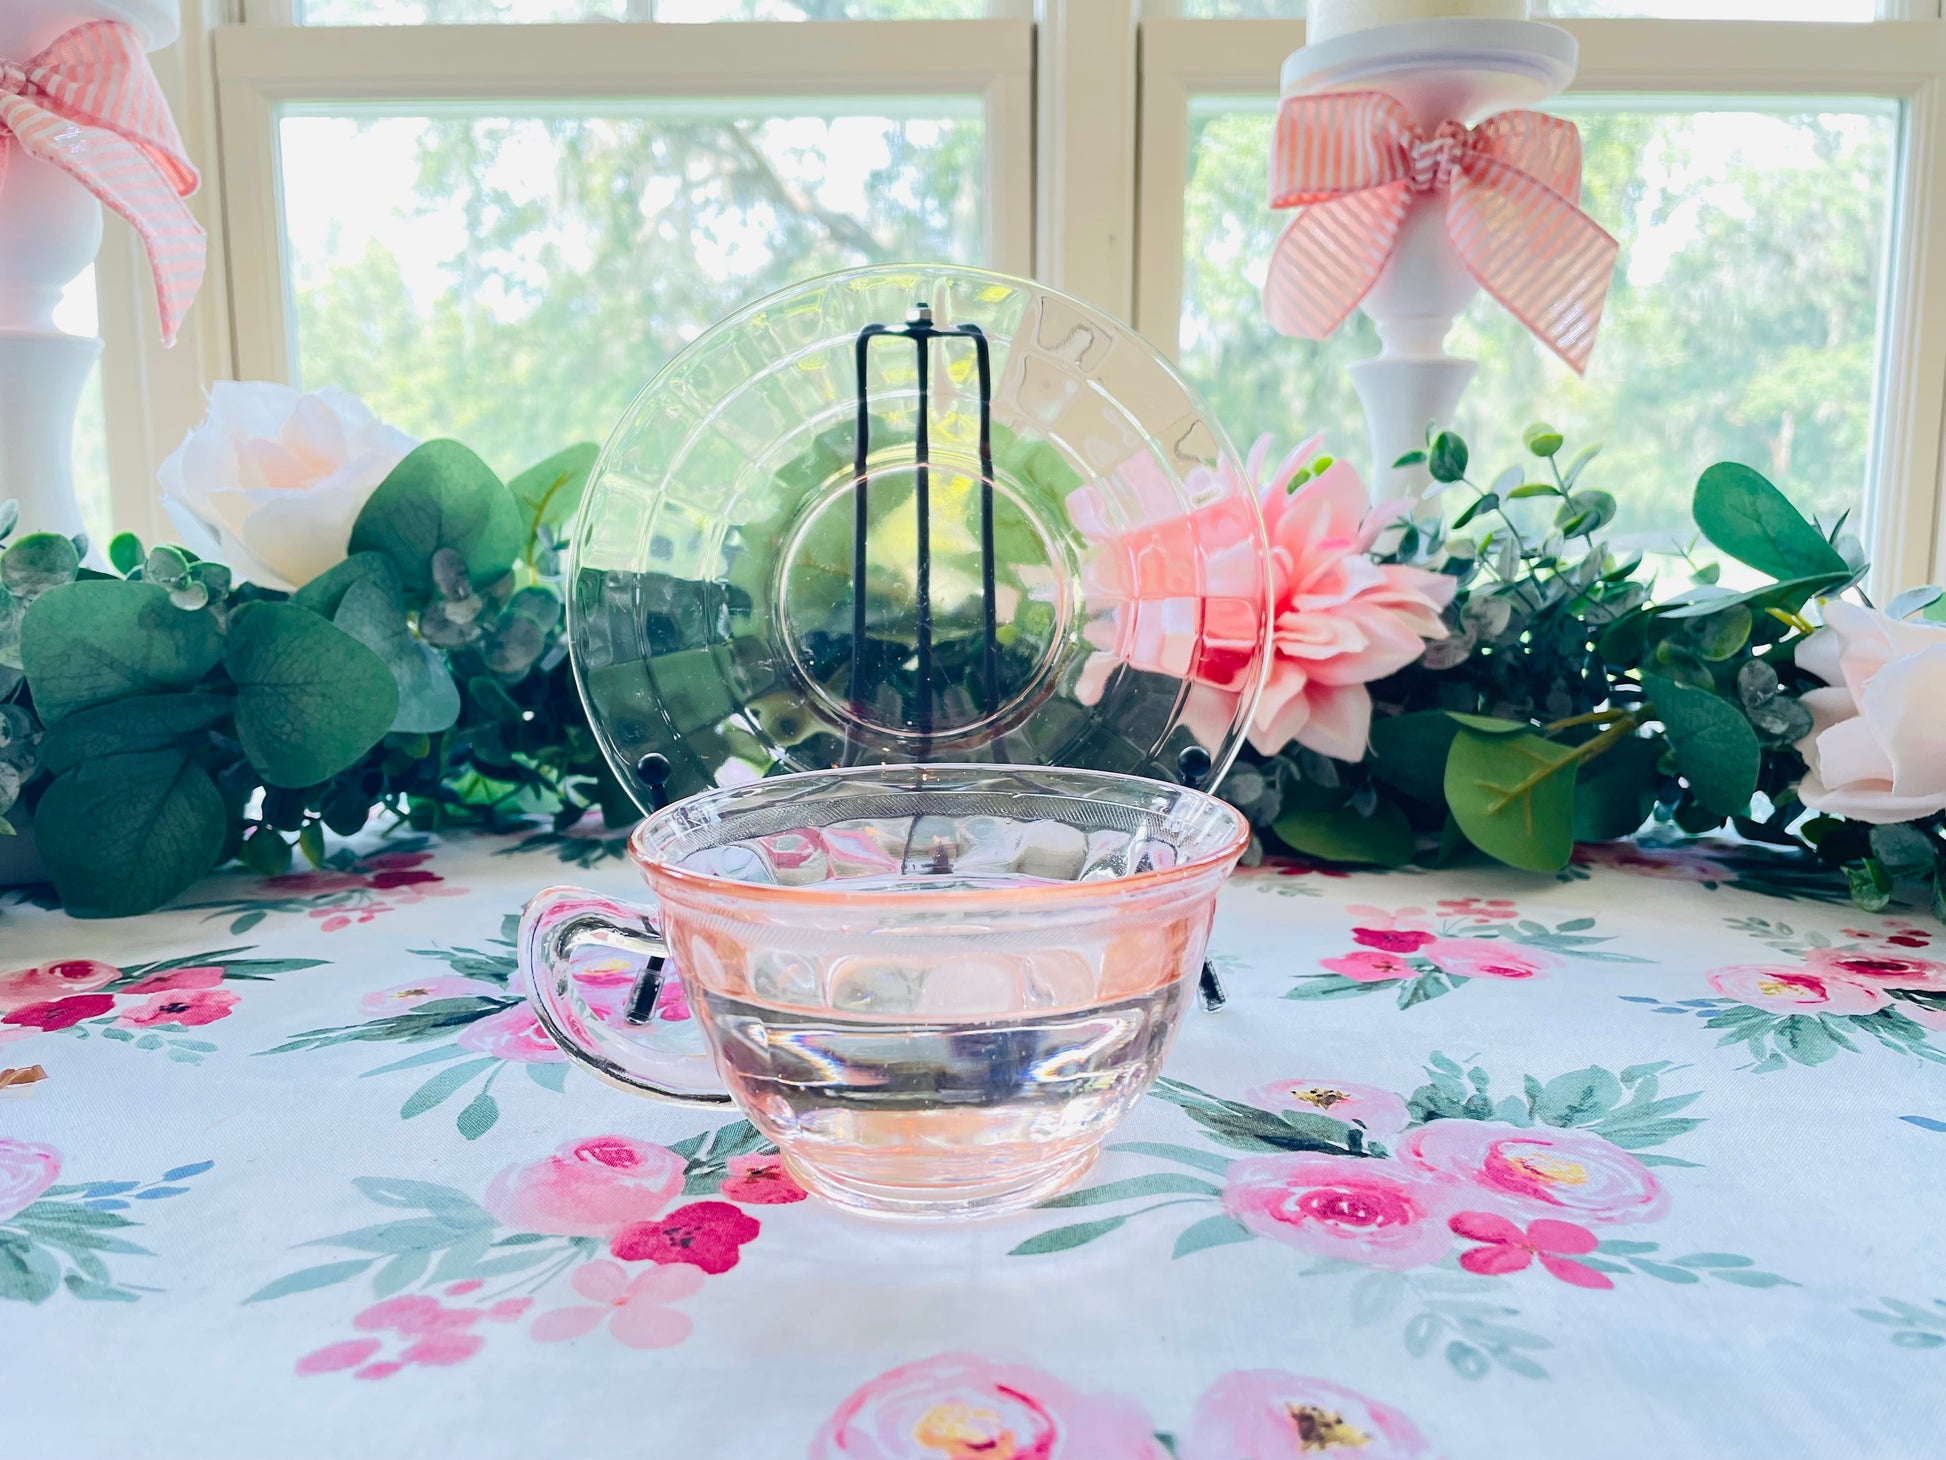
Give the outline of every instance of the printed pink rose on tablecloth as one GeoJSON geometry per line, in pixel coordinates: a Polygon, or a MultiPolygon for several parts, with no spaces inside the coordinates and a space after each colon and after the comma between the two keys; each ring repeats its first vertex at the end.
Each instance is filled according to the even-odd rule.
{"type": "Polygon", "coordinates": [[[1584,1226],[1543,1217],[1532,1222],[1524,1229],[1499,1213],[1466,1211],[1453,1215],[1448,1226],[1460,1237],[1485,1244],[1463,1252],[1459,1264],[1468,1271],[1488,1275],[1500,1275],[1525,1270],[1535,1258],[1556,1279],[1587,1289],[1612,1289],[1612,1278],[1573,1258],[1594,1252],[1600,1240],[1584,1226]]]}
{"type": "Polygon", "coordinates": [[[1692,848],[1639,846],[1627,841],[1577,844],[1571,858],[1576,865],[1606,868],[1633,875],[1672,881],[1719,882],[1734,880],[1735,872],[1726,864],[1692,848]]]}
{"type": "Polygon", "coordinates": [[[810,1460],[1168,1460],[1148,1417],[1136,1401],[1119,1395],[1084,1394],[1031,1365],[950,1352],[892,1369],[854,1390],[818,1432],[810,1448],[810,1460]]]}
{"type": "Polygon", "coordinates": [[[1255,1234],[1313,1253],[1381,1268],[1404,1269],[1439,1261],[1453,1244],[1445,1223],[1454,1201],[1449,1189],[1396,1162],[1330,1155],[1289,1154],[1248,1158],[1231,1164],[1223,1197],[1225,1211],[1255,1234]]]}
{"type": "Polygon", "coordinates": [[[403,1012],[424,1003],[441,999],[481,996],[495,992],[491,987],[476,981],[457,977],[435,976],[368,993],[360,1001],[364,1009],[386,1012],[403,1012]]]}
{"type": "Polygon", "coordinates": [[[1563,1213],[1588,1222],[1633,1222],[1659,1219],[1666,1207],[1667,1196],[1646,1166],[1606,1140],[1587,1131],[1541,1127],[1528,1128],[1463,1119],[1440,1119],[1407,1134],[1395,1152],[1404,1165],[1432,1177],[1469,1184],[1473,1195],[1490,1194],[1517,1209],[1536,1214],[1563,1213]]]}
{"type": "Polygon", "coordinates": [[[1403,1130],[1410,1118],[1404,1100],[1392,1092],[1370,1086],[1337,1080],[1280,1080],[1251,1090],[1245,1098],[1263,1109],[1316,1112],[1350,1124],[1357,1124],[1374,1137],[1389,1137],[1403,1130]]]}
{"type": "Polygon", "coordinates": [[[617,1262],[597,1259],[578,1268],[571,1279],[574,1290],[592,1304],[555,1309],[538,1315],[529,1331],[535,1341],[564,1342],[583,1336],[607,1321],[610,1336],[628,1347],[639,1349],[669,1348],[680,1344],[693,1330],[690,1317],[668,1305],[698,1293],[705,1283],[705,1273],[692,1266],[654,1266],[634,1273],[617,1262]]]}
{"type": "Polygon", "coordinates": [[[174,1023],[188,1028],[206,1025],[227,1017],[240,997],[233,991],[215,988],[191,988],[156,993],[137,1008],[125,1010],[115,1023],[122,1026],[145,1027],[174,1023]]]}
{"type": "Polygon", "coordinates": [[[1361,949],[1338,957],[1319,960],[1320,966],[1354,982],[1365,983],[1412,978],[1418,972],[1406,958],[1398,954],[1369,949],[1361,949]]]}
{"type": "Polygon", "coordinates": [[[807,1193],[788,1172],[779,1153],[745,1155],[732,1157],[727,1164],[728,1173],[720,1188],[721,1195],[731,1201],[749,1205],[775,1205],[795,1203],[807,1199],[807,1193]]]}
{"type": "Polygon", "coordinates": [[[1813,970],[1761,965],[1740,965],[1721,969],[1710,975],[1709,983],[1718,993],[1738,1002],[1782,1013],[1819,1012],[1841,1015],[1869,1014],[1891,1002],[1885,988],[1850,976],[1813,970]]]}
{"type": "Polygon", "coordinates": [[[560,1063],[567,1059],[541,1024],[530,1006],[524,1001],[465,1025],[454,1041],[466,1049],[516,1063],[560,1063]]]}
{"type": "Polygon", "coordinates": [[[9,1012],[0,1023],[51,1032],[67,1029],[81,1022],[109,1012],[114,1006],[113,994],[91,993],[64,997],[47,1002],[24,1005],[9,1012]]]}
{"type": "Polygon", "coordinates": [[[1495,939],[1435,938],[1420,950],[1421,955],[1450,975],[1469,978],[1528,979],[1558,967],[1558,961],[1545,954],[1495,939]]]}
{"type": "Polygon", "coordinates": [[[29,1142],[0,1138],[0,1222],[9,1219],[33,1203],[55,1180],[59,1173],[61,1163],[59,1154],[51,1147],[29,1142]]]}
{"type": "Polygon", "coordinates": [[[626,1226],[611,1239],[610,1252],[624,1262],[650,1261],[659,1264],[690,1264],[709,1274],[721,1274],[737,1264],[742,1246],[758,1237],[762,1224],[728,1202],[707,1200],[686,1204],[658,1221],[643,1221],[626,1226]]]}
{"type": "Polygon", "coordinates": [[[1810,949],[1805,956],[1806,966],[1819,972],[1828,972],[1881,987],[1946,993],[1946,963],[1889,953],[1875,953],[1862,949],[1810,949]]]}
{"type": "Polygon", "coordinates": [[[484,1207],[500,1222],[517,1230],[576,1236],[609,1236],[632,1223],[650,1220],[683,1190],[685,1161],[664,1146],[612,1134],[567,1143],[542,1161],[506,1168],[493,1178],[482,1197],[484,1207]]]}
{"type": "Polygon", "coordinates": [[[0,974],[0,1013],[26,1006],[54,1001],[64,996],[91,993],[121,976],[121,970],[114,965],[86,959],[71,959],[0,974]]]}
{"type": "Polygon", "coordinates": [[[1435,941],[1436,935],[1425,930],[1357,927],[1352,932],[1353,941],[1365,947],[1396,954],[1410,954],[1418,951],[1435,941]]]}
{"type": "Polygon", "coordinates": [[[150,975],[120,992],[123,997],[147,996],[167,991],[213,989],[221,984],[224,974],[222,966],[194,966],[161,971],[150,975]]]}
{"type": "Polygon", "coordinates": [[[1221,1376],[1197,1402],[1181,1452],[1182,1460],[1310,1460],[1313,1456],[1351,1460],[1432,1460],[1433,1452],[1409,1418],[1348,1388],[1319,1379],[1272,1370],[1243,1370],[1221,1376]]]}

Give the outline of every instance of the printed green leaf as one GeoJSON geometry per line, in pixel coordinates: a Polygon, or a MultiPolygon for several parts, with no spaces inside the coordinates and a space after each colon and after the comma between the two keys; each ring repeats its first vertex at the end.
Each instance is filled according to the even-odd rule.
{"type": "Polygon", "coordinates": [[[378,655],[336,626],[291,603],[250,603],[233,617],[223,661],[238,689],[235,726],[247,757],[269,785],[299,789],[320,783],[353,764],[384,736],[398,712],[399,696],[392,674],[378,655]]]}
{"type": "Polygon", "coordinates": [[[495,1225],[493,1219],[471,1199],[453,1188],[414,1179],[386,1177],[362,1177],[353,1179],[353,1184],[370,1200],[378,1204],[398,1208],[426,1210],[435,1213],[446,1225],[468,1227],[495,1225]]]}
{"type": "Polygon", "coordinates": [[[294,1272],[272,1282],[245,1299],[246,1303],[266,1301],[337,1284],[363,1273],[376,1259],[366,1258],[326,1264],[294,1272]]]}
{"type": "Polygon", "coordinates": [[[497,1103],[489,1093],[483,1090],[460,1112],[455,1123],[461,1134],[469,1141],[477,1139],[495,1125],[499,1117],[499,1109],[497,1103]]]}
{"type": "Polygon", "coordinates": [[[469,1052],[454,1043],[436,1047],[363,1073],[361,1079],[398,1072],[403,1070],[446,1061],[464,1056],[469,1052]]]}
{"type": "Polygon", "coordinates": [[[207,610],[188,612],[174,606],[166,589],[151,583],[98,579],[62,585],[41,594],[28,609],[21,624],[20,658],[41,721],[48,726],[76,710],[126,696],[189,689],[214,667],[222,650],[215,620],[207,610]]]}
{"type": "Polygon", "coordinates": [[[1178,1259],[1208,1248],[1254,1240],[1252,1233],[1240,1223],[1226,1215],[1217,1215],[1200,1220],[1187,1228],[1179,1235],[1172,1252],[1172,1259],[1178,1259]]]}
{"type": "Polygon", "coordinates": [[[35,818],[39,847],[69,914],[79,917],[114,917],[146,912],[174,898],[213,867],[223,847],[228,814],[221,794],[202,765],[176,749],[104,756],[81,764],[55,778],[42,798],[35,818]]]}
{"type": "Polygon", "coordinates": [[[41,766],[56,776],[93,759],[120,753],[160,750],[195,740],[230,714],[235,702],[226,695],[198,693],[173,693],[134,696],[97,705],[69,714],[49,729],[41,745],[41,766]]]}
{"type": "Polygon", "coordinates": [[[1531,733],[1489,734],[1464,727],[1456,737],[1445,768],[1445,793],[1452,815],[1470,843],[1507,865],[1534,871],[1554,871],[1566,865],[1573,850],[1574,764],[1572,750],[1531,733]]]}
{"type": "Polygon", "coordinates": [[[1656,715],[1663,721],[1675,756],[1676,768],[1704,808],[1718,819],[1747,811],[1761,768],[1762,751],[1754,730],[1741,710],[1713,693],[1652,675],[1644,677],[1645,691],[1654,702],[1656,715]]]}
{"type": "Polygon", "coordinates": [[[1143,1155],[1187,1165],[1210,1172],[1220,1177],[1226,1176],[1231,1159],[1223,1155],[1167,1143],[1145,1142],[1128,1142],[1109,1145],[1108,1150],[1143,1155]]]}
{"type": "Polygon", "coordinates": [[[1391,800],[1380,800],[1370,816],[1362,816],[1348,806],[1330,811],[1292,811],[1282,816],[1273,824],[1273,832],[1290,847],[1305,855],[1334,862],[1399,867],[1410,861],[1416,845],[1413,830],[1403,811],[1391,800]]]}
{"type": "Polygon", "coordinates": [[[498,1060],[490,1055],[444,1069],[421,1085],[405,1102],[400,1111],[401,1119],[411,1119],[436,1107],[481,1073],[498,1064],[498,1060]]]}
{"type": "Polygon", "coordinates": [[[1037,1209],[1061,1209],[1103,1204],[1135,1198],[1178,1193],[1219,1196],[1222,1188],[1205,1181],[1177,1173],[1153,1173],[1068,1192],[1039,1203],[1037,1209]]]}
{"type": "Polygon", "coordinates": [[[1632,1258],[1631,1263],[1637,1270],[1661,1280],[1677,1284],[1693,1284],[1702,1281],[1697,1273],[1688,1269],[1641,1258],[1632,1258]]]}
{"type": "Polygon", "coordinates": [[[349,552],[380,551],[392,562],[409,597],[418,602],[432,593],[431,558],[442,547],[458,551],[475,588],[484,588],[508,572],[526,539],[515,497],[474,452],[454,440],[425,441],[398,464],[368,500],[356,520],[349,543],[349,552]]]}
{"type": "Polygon", "coordinates": [[[1008,1255],[1044,1255],[1067,1250],[1086,1244],[1119,1228],[1128,1219],[1124,1215],[1105,1219],[1055,1228],[1028,1239],[1009,1250],[1008,1255]]]}
{"type": "Polygon", "coordinates": [[[1558,1076],[1545,1084],[1533,1106],[1534,1118],[1553,1127],[1568,1127],[1589,1124],[1613,1108],[1622,1099],[1622,1087],[1615,1075],[1600,1067],[1591,1067],[1558,1076]]]}
{"type": "Polygon", "coordinates": [[[1693,500],[1693,514],[1699,529],[1710,542],[1735,559],[1780,580],[1830,573],[1849,574],[1849,566],[1840,554],[1773,484],[1752,468],[1727,461],[1710,467],[1699,476],[1693,500]]]}
{"type": "Polygon", "coordinates": [[[432,1256],[429,1250],[418,1249],[411,1251],[398,1253],[386,1262],[373,1277],[373,1295],[382,1298],[391,1296],[408,1287],[424,1275],[432,1256]]]}

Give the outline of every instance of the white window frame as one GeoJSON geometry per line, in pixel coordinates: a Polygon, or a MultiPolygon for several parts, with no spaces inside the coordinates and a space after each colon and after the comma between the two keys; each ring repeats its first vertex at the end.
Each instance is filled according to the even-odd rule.
{"type": "MultiPolygon", "coordinates": [[[[173,352],[159,350],[138,244],[113,223],[98,266],[115,524],[162,534],[153,485],[155,465],[201,416],[203,388],[218,378],[289,378],[289,301],[282,248],[275,115],[282,103],[539,100],[964,94],[982,97],[988,147],[989,258],[1006,271],[1035,274],[1130,320],[1173,355],[1181,310],[1183,197],[1191,98],[1274,93],[1280,60],[1304,42],[1303,22],[1175,19],[1173,1],[1004,0],[992,20],[908,22],[293,27],[289,0],[183,0],[183,41],[154,59],[205,186],[192,205],[210,232],[209,278],[173,352]]],[[[1903,110],[1867,526],[1880,590],[1946,577],[1946,105],[1946,27],[1937,0],[1880,0],[1885,19],[1869,24],[1560,20],[1581,46],[1576,91],[1613,97],[1846,95],[1892,98],[1903,110]]]]}

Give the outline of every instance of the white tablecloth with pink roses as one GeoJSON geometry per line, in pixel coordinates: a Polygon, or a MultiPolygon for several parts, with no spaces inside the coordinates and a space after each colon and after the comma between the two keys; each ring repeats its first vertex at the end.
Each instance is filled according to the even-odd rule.
{"type": "Polygon", "coordinates": [[[1594,850],[1554,881],[1492,868],[1348,875],[1282,864],[1243,870],[1224,894],[1213,945],[1230,1006],[1191,1015],[1160,1084],[1079,1188],[1023,1216],[949,1228],[871,1225],[808,1202],[744,1122],[633,1099],[568,1068],[525,1012],[507,936],[526,896],[564,879],[627,897],[637,884],[614,838],[594,830],[516,838],[367,838],[317,872],[216,875],[168,910],[133,922],[75,922],[20,892],[0,893],[0,1069],[43,1072],[0,1089],[0,1454],[24,1460],[602,1456],[948,1460],[1289,1460],[1293,1457],[1916,1457],[1946,1454],[1946,937],[1916,914],[1859,914],[1796,864],[1743,848],[1594,850]]]}

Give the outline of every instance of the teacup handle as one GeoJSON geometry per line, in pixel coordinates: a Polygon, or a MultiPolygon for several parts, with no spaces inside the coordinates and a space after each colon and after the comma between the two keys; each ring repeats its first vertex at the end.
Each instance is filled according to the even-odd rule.
{"type": "Polygon", "coordinates": [[[605,1024],[578,1000],[573,969],[575,957],[591,949],[640,957],[642,969],[628,996],[628,1022],[649,1025],[664,981],[668,949],[648,908],[615,902],[575,887],[552,887],[531,898],[522,915],[517,952],[530,1003],[540,1023],[570,1060],[612,1084],[657,1098],[689,1105],[722,1106],[732,1102],[706,1052],[654,1049],[605,1024]]]}

